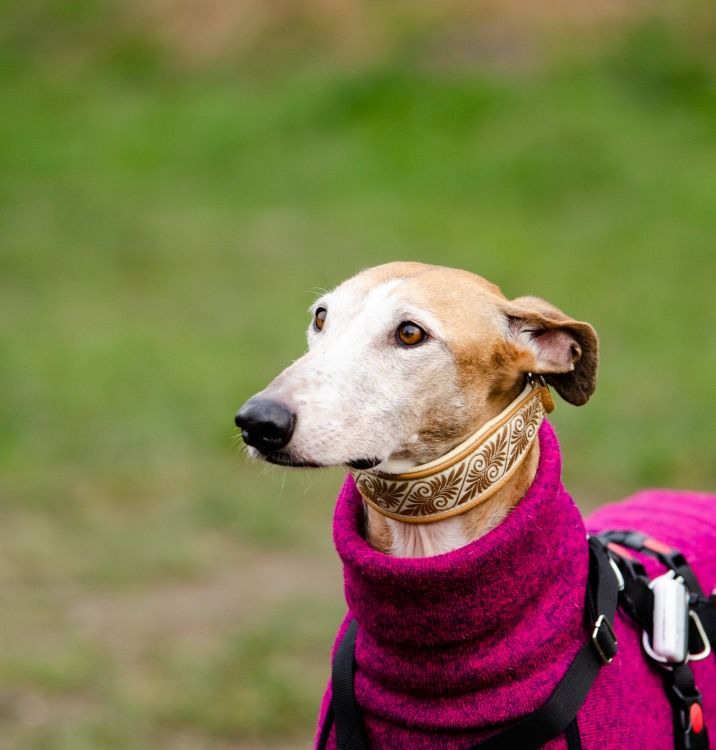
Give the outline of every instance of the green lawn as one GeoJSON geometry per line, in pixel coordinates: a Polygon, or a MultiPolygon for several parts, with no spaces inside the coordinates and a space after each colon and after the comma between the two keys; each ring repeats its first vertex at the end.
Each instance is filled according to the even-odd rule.
{"type": "Polygon", "coordinates": [[[716,65],[696,23],[644,21],[603,44],[579,50],[578,40],[530,71],[491,72],[430,66],[403,48],[363,65],[302,64],[269,74],[217,65],[186,71],[163,63],[160,54],[130,40],[116,55],[91,66],[58,65],[15,32],[4,40],[0,78],[0,598],[0,749],[296,748],[306,741],[328,667],[327,651],[342,610],[339,568],[331,550],[330,515],[341,472],[295,473],[248,464],[236,443],[232,420],[236,408],[300,353],[312,296],[363,267],[392,259],[413,259],[469,268],[500,284],[507,295],[538,294],[595,325],[602,338],[602,362],[597,395],[583,410],[560,404],[553,417],[563,442],[566,484],[584,507],[619,498],[647,484],[716,489],[716,297],[716,65]]]}

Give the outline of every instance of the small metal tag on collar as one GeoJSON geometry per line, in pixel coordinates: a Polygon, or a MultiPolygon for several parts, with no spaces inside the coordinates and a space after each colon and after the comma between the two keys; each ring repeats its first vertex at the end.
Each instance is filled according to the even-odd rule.
{"type": "Polygon", "coordinates": [[[597,653],[604,665],[610,664],[617,653],[618,642],[612,626],[608,618],[601,613],[595,622],[591,637],[592,643],[597,653]]]}

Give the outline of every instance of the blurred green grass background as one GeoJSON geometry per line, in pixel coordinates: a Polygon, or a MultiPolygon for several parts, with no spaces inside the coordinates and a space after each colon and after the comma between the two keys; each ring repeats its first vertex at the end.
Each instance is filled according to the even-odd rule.
{"type": "Polygon", "coordinates": [[[339,567],[331,548],[330,515],[341,472],[290,472],[248,464],[235,442],[232,420],[236,408],[303,350],[306,310],[317,289],[330,287],[365,266],[399,258],[467,267],[500,284],[507,295],[538,294],[595,325],[602,338],[602,361],[597,395],[583,410],[560,405],[553,416],[563,443],[566,483],[585,510],[650,484],[716,490],[716,401],[716,53],[716,11],[707,1],[633,8],[580,2],[551,10],[525,2],[517,10],[457,3],[202,3],[174,0],[128,3],[0,3],[0,654],[0,749],[53,750],[176,748],[273,749],[306,746],[328,669],[328,648],[343,609],[339,567]]]}

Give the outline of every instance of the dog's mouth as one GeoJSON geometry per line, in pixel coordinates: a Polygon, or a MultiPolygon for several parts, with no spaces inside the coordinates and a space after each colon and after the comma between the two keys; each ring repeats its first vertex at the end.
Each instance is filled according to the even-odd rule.
{"type": "Polygon", "coordinates": [[[346,465],[354,469],[361,470],[365,470],[370,469],[376,466],[383,461],[382,459],[375,457],[371,458],[364,458],[351,460],[346,462],[346,465]]]}
{"type": "MultiPolygon", "coordinates": [[[[286,467],[299,468],[324,468],[328,465],[311,460],[300,458],[285,450],[279,450],[268,453],[263,453],[256,451],[256,456],[272,464],[286,467]]],[[[366,470],[372,468],[381,463],[381,459],[376,457],[371,458],[362,458],[346,461],[345,465],[352,469],[361,470],[366,470]]]]}
{"type": "Polygon", "coordinates": [[[322,464],[312,461],[301,459],[294,456],[287,452],[279,450],[266,454],[260,454],[261,459],[273,464],[287,467],[300,468],[321,468],[322,464]]]}

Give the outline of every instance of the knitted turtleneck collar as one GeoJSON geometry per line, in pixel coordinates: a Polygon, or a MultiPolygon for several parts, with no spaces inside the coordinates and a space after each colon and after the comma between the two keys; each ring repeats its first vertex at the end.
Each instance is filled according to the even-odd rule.
{"type": "Polygon", "coordinates": [[[334,541],[344,566],[345,592],[351,615],[358,621],[356,689],[361,707],[379,721],[431,731],[470,732],[500,725],[532,711],[545,701],[583,642],[583,611],[588,562],[585,529],[579,512],[561,484],[559,447],[552,427],[545,421],[539,431],[540,460],[535,480],[523,499],[499,527],[459,550],[428,558],[394,558],[374,550],[362,535],[364,512],[361,497],[349,476],[340,495],[334,519],[334,541]]]}

